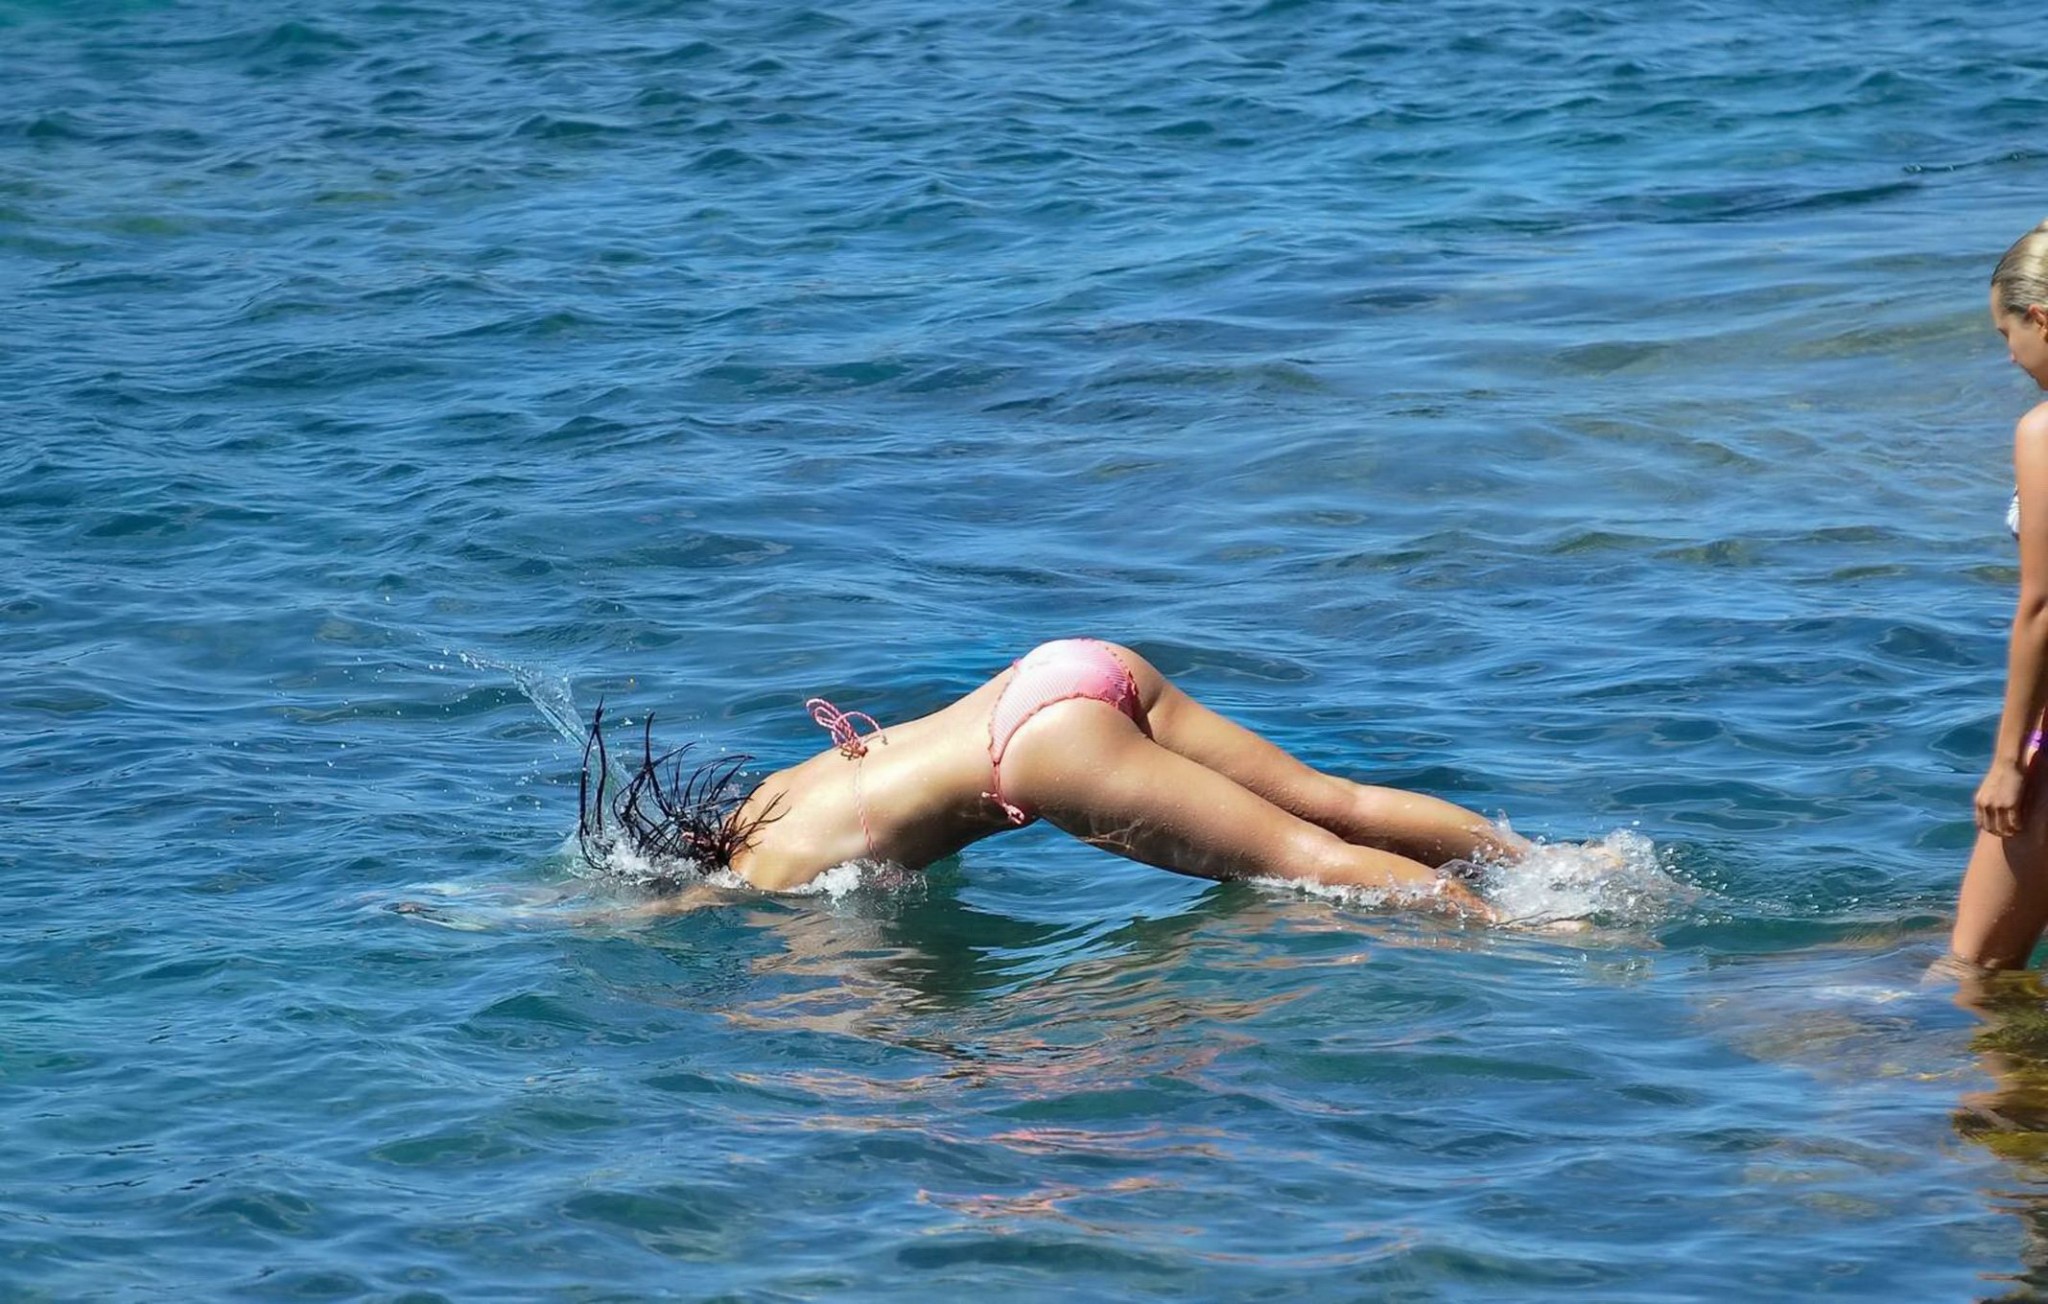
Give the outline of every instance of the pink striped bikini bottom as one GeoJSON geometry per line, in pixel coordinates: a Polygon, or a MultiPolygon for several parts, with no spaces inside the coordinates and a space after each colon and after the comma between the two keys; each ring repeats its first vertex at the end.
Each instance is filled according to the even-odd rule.
{"type": "Polygon", "coordinates": [[[1062,700],[1091,699],[1112,705],[1150,736],[1138,688],[1129,669],[1110,646],[1095,639],[1065,639],[1038,645],[1014,664],[1014,675],[1002,691],[991,713],[989,751],[994,787],[987,795],[1000,804],[1013,824],[1024,825],[1036,816],[1002,797],[1000,766],[1013,736],[1039,711],[1062,700]]]}

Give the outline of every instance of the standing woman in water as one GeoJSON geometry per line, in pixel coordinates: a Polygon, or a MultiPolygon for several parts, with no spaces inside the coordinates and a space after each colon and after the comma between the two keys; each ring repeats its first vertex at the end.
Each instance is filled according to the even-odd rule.
{"type": "MultiPolygon", "coordinates": [[[[2007,682],[1992,760],[1974,798],[1978,836],[1961,886],[1951,947],[1958,959],[1989,968],[2024,967],[2048,922],[2048,803],[2030,772],[2043,739],[2043,707],[2048,704],[2048,402],[2040,402],[2019,419],[2014,438],[2015,489],[2007,521],[2018,541],[2021,582],[2009,640],[2007,682]]],[[[2016,241],[1996,265],[1990,287],[1990,313],[2012,359],[2042,390],[2048,390],[2048,221],[2016,241]]]]}

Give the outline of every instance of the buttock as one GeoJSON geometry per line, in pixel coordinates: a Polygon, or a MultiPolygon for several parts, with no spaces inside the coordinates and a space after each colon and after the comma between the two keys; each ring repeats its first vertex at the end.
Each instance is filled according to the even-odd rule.
{"type": "Polygon", "coordinates": [[[989,753],[995,788],[987,795],[1000,803],[1013,824],[1027,823],[1034,816],[1001,796],[1001,763],[1015,734],[1043,708],[1064,701],[1080,699],[1101,701],[1124,713],[1142,732],[1150,733],[1138,685],[1129,667],[1110,645],[1094,639],[1065,639],[1039,645],[1015,663],[1013,675],[1000,694],[989,718],[989,753]]]}

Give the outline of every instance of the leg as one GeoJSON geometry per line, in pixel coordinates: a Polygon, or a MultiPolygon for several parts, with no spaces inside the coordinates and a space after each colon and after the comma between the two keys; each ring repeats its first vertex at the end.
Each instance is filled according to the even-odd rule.
{"type": "Polygon", "coordinates": [[[1441,880],[1429,867],[1401,855],[1347,842],[1326,829],[1299,818],[1226,777],[1151,740],[1116,709],[1096,701],[1074,700],[1045,707],[1017,732],[1004,758],[1005,793],[1079,838],[1135,860],[1187,874],[1218,879],[1265,876],[1380,889],[1447,902],[1464,911],[1490,917],[1490,911],[1464,888],[1441,880]]]}
{"type": "Polygon", "coordinates": [[[1966,962],[1988,968],[2023,968],[2048,922],[2048,847],[2044,847],[2042,811],[2035,809],[2018,838],[2000,839],[1980,831],[1966,870],[1957,902],[1957,918],[1951,938],[1952,953],[1966,962]]]}
{"type": "Polygon", "coordinates": [[[2048,921],[2048,792],[2032,769],[2031,759],[2019,835],[2005,840],[1979,831],[1958,895],[1957,918],[1951,937],[1951,954],[1967,963],[1991,969],[2024,968],[2048,921]]]}
{"type": "Polygon", "coordinates": [[[1137,679],[1154,737],[1164,747],[1226,777],[1269,802],[1352,843],[1381,848],[1434,866],[1455,859],[1514,857],[1529,849],[1527,841],[1501,830],[1476,813],[1435,798],[1390,788],[1363,785],[1315,770],[1261,736],[1222,717],[1187,695],[1134,653],[1117,648],[1137,679]]]}

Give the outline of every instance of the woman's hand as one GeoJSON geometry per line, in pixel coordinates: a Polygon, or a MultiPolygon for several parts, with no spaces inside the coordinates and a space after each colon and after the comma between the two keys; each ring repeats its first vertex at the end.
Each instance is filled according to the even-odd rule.
{"type": "Polygon", "coordinates": [[[2009,838],[2019,835],[2021,827],[2021,808],[2025,784],[2025,772],[2017,763],[2001,759],[1994,762],[1978,788],[1975,798],[1976,821],[1979,828],[1994,837],[2009,838]]]}

